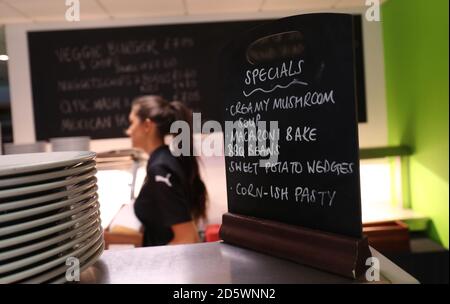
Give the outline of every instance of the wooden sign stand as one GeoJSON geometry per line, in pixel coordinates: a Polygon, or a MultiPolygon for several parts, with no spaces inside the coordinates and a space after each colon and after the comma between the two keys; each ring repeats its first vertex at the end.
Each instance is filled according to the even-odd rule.
{"type": "Polygon", "coordinates": [[[360,239],[320,231],[269,220],[241,215],[226,212],[223,216],[222,225],[220,231],[220,236],[225,242],[289,260],[354,279],[364,274],[368,266],[365,265],[366,261],[371,255],[369,248],[367,237],[360,239]]]}

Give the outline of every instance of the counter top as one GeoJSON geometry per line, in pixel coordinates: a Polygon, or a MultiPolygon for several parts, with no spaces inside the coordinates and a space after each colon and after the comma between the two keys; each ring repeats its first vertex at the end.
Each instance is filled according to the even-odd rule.
{"type": "MultiPolygon", "coordinates": [[[[361,283],[361,281],[356,281],[288,261],[220,242],[152,247],[117,250],[106,250],[98,261],[81,274],[81,283],[130,283],[217,284],[226,284],[230,283],[241,284],[254,283],[258,284],[301,283],[361,283]]],[[[373,256],[379,259],[381,271],[380,281],[375,283],[418,283],[418,281],[375,250],[371,248],[373,256]]]]}

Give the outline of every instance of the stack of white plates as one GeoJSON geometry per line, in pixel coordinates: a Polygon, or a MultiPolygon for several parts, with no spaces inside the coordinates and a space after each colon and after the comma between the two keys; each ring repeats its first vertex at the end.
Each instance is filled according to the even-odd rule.
{"type": "Polygon", "coordinates": [[[4,144],[4,154],[17,154],[30,153],[34,153],[45,152],[46,150],[46,142],[42,141],[37,141],[39,142],[32,143],[16,144],[12,143],[8,143],[4,144]]]}
{"type": "Polygon", "coordinates": [[[51,152],[0,156],[0,283],[62,283],[67,281],[66,273],[70,281],[77,272],[75,268],[78,263],[80,272],[95,262],[103,251],[103,232],[101,226],[96,181],[95,152],[51,152]]]}
{"type": "Polygon", "coordinates": [[[79,137],[67,137],[51,138],[50,141],[52,149],[52,151],[89,151],[90,149],[90,137],[86,137],[83,136],[79,137]]]}

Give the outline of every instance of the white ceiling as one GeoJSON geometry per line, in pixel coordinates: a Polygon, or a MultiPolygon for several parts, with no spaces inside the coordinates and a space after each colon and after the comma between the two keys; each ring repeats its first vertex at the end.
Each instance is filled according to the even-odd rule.
{"type": "MultiPolygon", "coordinates": [[[[296,10],[314,10],[338,8],[348,8],[361,7],[365,6],[365,0],[80,0],[80,20],[92,20],[156,16],[160,17],[169,16],[242,13],[249,13],[296,10]]],[[[0,24],[31,22],[41,22],[64,21],[66,9],[65,0],[0,0],[0,24]]]]}

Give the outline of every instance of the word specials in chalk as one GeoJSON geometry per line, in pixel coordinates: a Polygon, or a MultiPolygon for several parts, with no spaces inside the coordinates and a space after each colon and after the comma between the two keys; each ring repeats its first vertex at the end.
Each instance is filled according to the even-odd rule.
{"type": "Polygon", "coordinates": [[[262,198],[267,197],[271,199],[282,201],[293,201],[304,204],[321,206],[322,207],[332,207],[335,201],[337,192],[336,190],[328,190],[318,189],[302,186],[296,186],[294,189],[286,186],[276,186],[272,185],[268,186],[261,185],[257,186],[252,183],[247,184],[237,183],[235,187],[230,189],[237,195],[255,198],[262,198]]]}
{"type": "Polygon", "coordinates": [[[252,70],[247,70],[245,74],[245,81],[244,81],[246,85],[256,85],[264,82],[268,80],[273,80],[300,75],[302,72],[302,65],[304,64],[304,60],[299,60],[295,61],[291,60],[288,62],[284,62],[278,66],[267,68],[256,68],[252,70]]]}
{"type": "Polygon", "coordinates": [[[322,175],[326,174],[338,176],[354,174],[355,162],[341,162],[324,159],[322,160],[294,161],[282,161],[274,163],[267,163],[264,167],[260,167],[258,162],[252,162],[238,161],[234,160],[230,161],[227,167],[228,172],[233,173],[239,173],[251,175],[266,174],[299,174],[322,175]]]}

